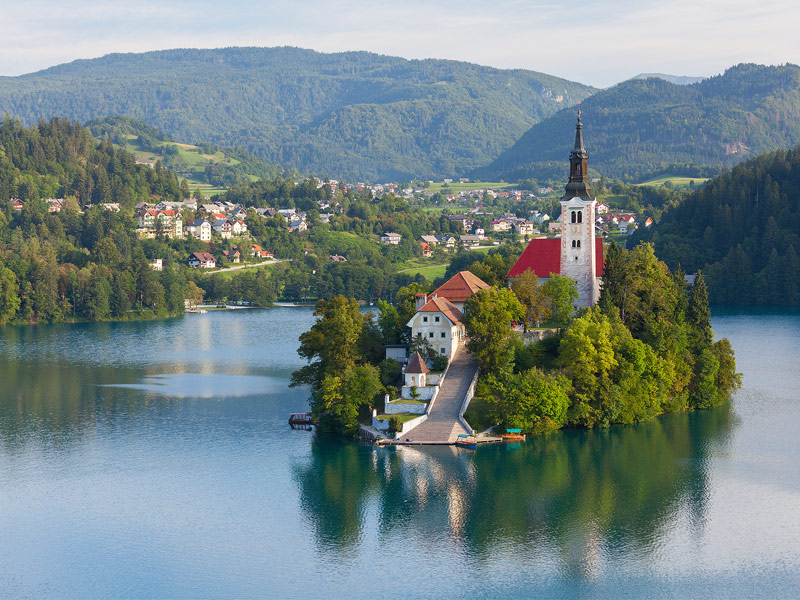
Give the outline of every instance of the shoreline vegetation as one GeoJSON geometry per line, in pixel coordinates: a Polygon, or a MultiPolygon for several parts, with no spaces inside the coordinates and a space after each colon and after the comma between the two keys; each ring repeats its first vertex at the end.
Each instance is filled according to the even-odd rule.
{"type": "MultiPolygon", "coordinates": [[[[477,292],[466,301],[463,320],[468,338],[467,347],[482,368],[471,415],[473,429],[514,428],[533,434],[569,427],[591,428],[648,421],[661,414],[718,407],[742,384],[729,340],[714,340],[704,276],[700,272],[690,287],[680,269],[673,272],[656,258],[651,244],[643,244],[630,251],[611,245],[608,249],[600,302],[591,308],[574,311],[571,306],[576,294],[573,281],[552,276],[547,285],[556,289],[543,294],[533,273],[507,287],[495,279],[491,288],[477,292]],[[519,320],[533,327],[544,318],[556,319],[558,333],[527,345],[510,324],[519,320]]],[[[380,301],[377,315],[359,313],[357,300],[342,296],[319,301],[314,314],[319,318],[310,330],[301,335],[298,353],[310,363],[292,374],[292,385],[311,385],[310,405],[322,431],[351,437],[358,429],[360,416],[381,403],[381,395],[395,391],[401,376],[401,364],[383,357],[383,345],[409,339],[405,325],[414,313],[413,296],[425,290],[417,284],[401,289],[394,305],[380,301]]],[[[491,274],[491,255],[486,264],[474,263],[470,270],[491,274]]]]}

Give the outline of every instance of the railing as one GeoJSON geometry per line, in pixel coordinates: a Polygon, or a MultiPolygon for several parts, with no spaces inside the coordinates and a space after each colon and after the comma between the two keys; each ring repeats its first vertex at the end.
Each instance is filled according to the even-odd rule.
{"type": "Polygon", "coordinates": [[[472,428],[466,421],[464,418],[464,414],[468,407],[471,400],[474,396],[475,391],[480,372],[477,368],[469,387],[466,393],[459,412],[459,420],[462,425],[468,432],[472,432],[472,428]]]}

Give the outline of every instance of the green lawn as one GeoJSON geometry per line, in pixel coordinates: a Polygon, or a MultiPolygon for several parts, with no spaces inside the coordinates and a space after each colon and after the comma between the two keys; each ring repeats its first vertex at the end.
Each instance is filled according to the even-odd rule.
{"type": "Polygon", "coordinates": [[[441,191],[444,193],[476,190],[481,189],[491,189],[495,190],[515,187],[516,184],[513,184],[505,182],[475,182],[461,183],[455,182],[448,184],[437,182],[425,189],[435,191],[441,191]]]}
{"type": "Polygon", "coordinates": [[[376,417],[378,420],[385,421],[390,419],[393,417],[398,417],[401,423],[404,423],[413,419],[422,416],[418,414],[408,413],[397,413],[399,414],[387,415],[379,415],[376,417]]]}
{"type": "Polygon", "coordinates": [[[426,279],[432,280],[439,277],[443,277],[447,268],[447,264],[438,264],[440,265],[424,266],[417,266],[403,269],[399,272],[413,276],[417,274],[422,274],[426,279]]]}
{"type": "Polygon", "coordinates": [[[696,187],[700,186],[710,178],[675,176],[666,175],[655,178],[635,184],[636,185],[659,186],[663,186],[666,182],[670,181],[675,188],[681,188],[688,187],[691,181],[694,181],[696,187]]]}
{"type": "MultiPolygon", "coordinates": [[[[257,266],[244,267],[244,268],[231,271],[209,271],[205,274],[212,275],[216,275],[223,278],[229,278],[237,274],[254,271],[260,269],[271,270],[277,263],[273,263],[273,264],[257,266]]],[[[235,265],[229,265],[232,266],[237,266],[235,265]]]]}

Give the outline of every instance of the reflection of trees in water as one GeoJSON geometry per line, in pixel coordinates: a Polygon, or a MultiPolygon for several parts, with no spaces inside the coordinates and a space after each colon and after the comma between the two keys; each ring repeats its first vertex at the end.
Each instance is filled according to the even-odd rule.
{"type": "Polygon", "coordinates": [[[295,471],[303,504],[321,542],[327,547],[358,544],[371,498],[378,502],[378,530],[383,540],[417,539],[426,544],[459,544],[476,558],[489,558],[498,544],[534,561],[544,548],[561,556],[564,569],[589,577],[605,557],[632,552],[647,553],[655,550],[665,533],[681,515],[694,527],[702,527],[708,494],[705,461],[727,443],[735,419],[729,404],[715,410],[666,416],[641,425],[597,430],[564,431],[537,437],[517,446],[492,445],[470,454],[450,447],[374,449],[322,438],[313,441],[311,462],[295,471]]]}
{"type": "Polygon", "coordinates": [[[142,375],[137,371],[108,367],[90,367],[38,362],[28,364],[21,360],[0,361],[0,381],[13,382],[13,385],[0,386],[0,444],[5,450],[22,449],[28,442],[43,443],[57,447],[77,445],[84,436],[95,429],[100,419],[114,419],[142,409],[141,403],[130,403],[131,391],[102,387],[103,384],[119,383],[122,377],[135,381],[142,375]]]}

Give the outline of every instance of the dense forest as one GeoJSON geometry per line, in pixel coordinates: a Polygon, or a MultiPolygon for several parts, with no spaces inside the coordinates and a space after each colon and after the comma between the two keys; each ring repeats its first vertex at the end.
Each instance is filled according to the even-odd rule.
{"type": "MultiPolygon", "coordinates": [[[[469,347],[482,368],[477,391],[489,422],[472,424],[479,429],[493,423],[534,433],[567,426],[593,427],[642,422],[664,413],[719,406],[740,384],[730,343],[727,339],[714,341],[706,287],[701,274],[688,290],[681,270],[672,271],[655,257],[652,245],[641,244],[631,251],[611,245],[608,249],[599,304],[571,315],[571,301],[559,334],[528,345],[508,330],[508,320],[522,317],[537,300],[536,295],[520,294],[520,285],[479,291],[465,302],[465,320],[469,347]]],[[[534,275],[532,289],[537,288],[534,275]]]]}
{"type": "Polygon", "coordinates": [[[267,161],[303,172],[339,178],[402,180],[456,175],[489,162],[533,124],[591,94],[594,88],[532,71],[495,69],[462,62],[439,60],[408,60],[363,52],[327,54],[295,48],[228,48],[212,50],[174,50],[133,54],[114,54],[91,60],[80,60],[24,76],[0,78],[0,110],[31,124],[55,114],[84,122],[116,113],[138,118],[184,142],[205,141],[223,146],[243,147],[267,161]]]}
{"type": "Polygon", "coordinates": [[[118,150],[108,141],[98,145],[89,131],[65,119],[54,119],[26,129],[19,122],[6,118],[0,125],[0,322],[53,322],[71,319],[95,320],[137,318],[177,314],[183,311],[186,281],[178,270],[169,265],[161,274],[153,270],[145,253],[145,244],[138,239],[130,213],[104,210],[99,203],[119,202],[128,212],[136,201],[153,197],[176,200],[181,198],[180,186],[174,174],[166,169],[136,165],[131,154],[118,150]],[[68,198],[60,212],[50,213],[43,198],[68,198]],[[25,200],[22,210],[14,210],[9,201],[12,197],[25,200]]]}
{"type": "Polygon", "coordinates": [[[781,150],[766,154],[737,165],[729,172],[714,179],[665,212],[660,222],[651,230],[637,232],[630,242],[653,241],[658,256],[673,266],[681,265],[688,273],[703,270],[707,279],[711,302],[721,304],[798,306],[800,300],[800,148],[781,150]]]}
{"type": "MultiPolygon", "coordinates": [[[[741,64],[727,70],[724,74],[690,85],[677,85],[659,78],[629,80],[594,94],[582,103],[585,142],[590,155],[592,168],[609,177],[635,178],[646,174],[667,173],[697,177],[731,166],[744,159],[766,152],[800,143],[800,68],[794,65],[768,66],[741,64]]],[[[576,114],[573,107],[566,108],[535,125],[488,166],[474,171],[472,175],[491,182],[502,179],[513,181],[526,177],[563,177],[565,160],[571,145],[576,114]]]]}

